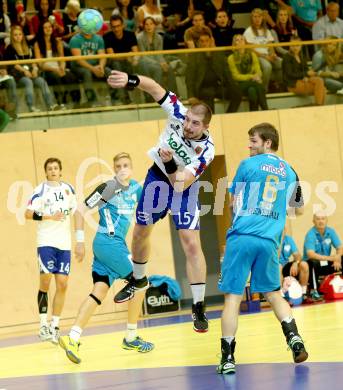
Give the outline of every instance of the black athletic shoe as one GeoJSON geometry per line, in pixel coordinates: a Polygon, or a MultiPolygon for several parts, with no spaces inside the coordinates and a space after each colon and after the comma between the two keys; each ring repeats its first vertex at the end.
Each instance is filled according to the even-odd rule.
{"type": "Polygon", "coordinates": [[[115,295],[114,300],[116,303],[120,303],[125,302],[133,298],[136,291],[146,290],[149,286],[149,282],[146,276],[141,279],[136,279],[132,276],[124,287],[115,295]]]}
{"type": "Polygon", "coordinates": [[[220,363],[217,367],[217,373],[220,374],[235,374],[235,365],[234,352],[236,343],[234,340],[229,344],[226,340],[222,338],[221,341],[221,351],[222,355],[220,363]]]}
{"type": "Polygon", "coordinates": [[[305,348],[304,343],[302,339],[299,335],[293,335],[287,342],[287,343],[293,354],[293,359],[295,363],[299,363],[303,362],[308,359],[308,354],[305,348]]]}
{"type": "Polygon", "coordinates": [[[196,302],[198,303],[192,305],[192,313],[193,325],[193,329],[197,332],[203,333],[208,331],[208,321],[205,312],[206,307],[204,303],[205,302],[196,302]]]}

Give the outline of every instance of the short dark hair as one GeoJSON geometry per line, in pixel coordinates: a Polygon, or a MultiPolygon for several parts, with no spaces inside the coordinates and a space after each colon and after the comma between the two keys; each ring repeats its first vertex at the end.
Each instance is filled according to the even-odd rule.
{"type": "Polygon", "coordinates": [[[200,15],[204,18],[204,13],[205,12],[201,11],[195,10],[197,11],[194,11],[192,18],[193,21],[194,17],[200,15]]]}
{"type": "Polygon", "coordinates": [[[208,124],[210,123],[212,116],[212,111],[210,107],[204,102],[200,100],[197,100],[197,101],[193,103],[189,109],[195,114],[198,115],[203,115],[203,120],[202,122],[207,125],[208,124]]]}
{"type": "Polygon", "coordinates": [[[62,164],[60,159],[53,157],[51,157],[47,159],[44,164],[44,170],[46,173],[47,165],[55,162],[59,165],[59,169],[62,170],[62,164]]]}
{"type": "Polygon", "coordinates": [[[253,136],[256,134],[258,134],[260,138],[264,141],[271,140],[271,148],[273,151],[277,151],[279,146],[279,134],[275,127],[272,124],[268,123],[261,123],[252,127],[248,132],[249,136],[253,136]]]}
{"type": "Polygon", "coordinates": [[[121,15],[115,14],[113,16],[112,14],[110,18],[110,22],[113,21],[119,21],[117,20],[121,21],[121,22],[123,25],[124,21],[121,15]]]}

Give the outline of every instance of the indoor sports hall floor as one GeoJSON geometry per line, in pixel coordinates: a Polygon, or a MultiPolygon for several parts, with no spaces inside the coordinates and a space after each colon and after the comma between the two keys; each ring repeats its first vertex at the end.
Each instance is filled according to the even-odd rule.
{"type": "Polygon", "coordinates": [[[184,390],[188,389],[205,390],[235,389],[244,390],[282,390],[287,389],[298,390],[343,390],[343,300],[331,303],[303,306],[294,309],[294,315],[309,352],[309,360],[303,364],[297,365],[292,363],[291,353],[287,348],[279,324],[270,311],[240,316],[237,343],[236,360],[238,364],[236,375],[224,376],[216,374],[215,367],[220,357],[220,311],[210,311],[210,331],[206,334],[198,334],[193,331],[189,313],[142,321],[139,334],[156,345],[155,350],[147,354],[124,350],[120,347],[125,324],[89,327],[82,338],[81,355],[82,361],[79,366],[70,362],[61,348],[47,342],[41,343],[36,335],[4,339],[0,340],[0,390],[24,389],[29,390],[51,389],[56,390],[101,389],[140,390],[167,389],[184,390]]]}

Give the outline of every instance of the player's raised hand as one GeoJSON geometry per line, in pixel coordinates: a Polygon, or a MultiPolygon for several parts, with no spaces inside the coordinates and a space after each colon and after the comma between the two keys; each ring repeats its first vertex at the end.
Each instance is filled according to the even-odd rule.
{"type": "Polygon", "coordinates": [[[82,261],[85,255],[85,244],[82,242],[77,242],[75,246],[74,252],[76,259],[80,262],[82,261]]]}
{"type": "Polygon", "coordinates": [[[128,75],[127,73],[115,70],[112,70],[111,73],[107,79],[107,83],[113,88],[125,88],[128,82],[128,75]]]}

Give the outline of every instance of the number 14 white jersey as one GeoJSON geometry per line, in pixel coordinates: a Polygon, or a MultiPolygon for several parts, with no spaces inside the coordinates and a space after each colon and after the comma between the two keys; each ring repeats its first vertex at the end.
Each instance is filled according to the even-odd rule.
{"type": "Polygon", "coordinates": [[[72,186],[67,183],[61,182],[60,185],[54,186],[50,185],[45,181],[35,188],[34,192],[29,201],[27,209],[34,211],[40,215],[52,215],[59,211],[65,213],[65,219],[61,221],[46,220],[38,221],[37,234],[37,247],[50,246],[63,250],[71,250],[71,244],[70,221],[70,215],[73,215],[77,207],[75,192],[72,186]]]}
{"type": "Polygon", "coordinates": [[[199,177],[204,171],[214,158],[214,144],[212,139],[208,132],[205,132],[204,137],[198,140],[189,140],[183,136],[183,123],[187,109],[173,92],[167,92],[165,96],[159,102],[160,106],[168,113],[168,118],[166,126],[160,137],[157,145],[149,150],[148,154],[166,175],[165,167],[160,157],[158,152],[160,148],[169,149],[173,151],[176,164],[189,170],[195,177],[199,177]]]}

